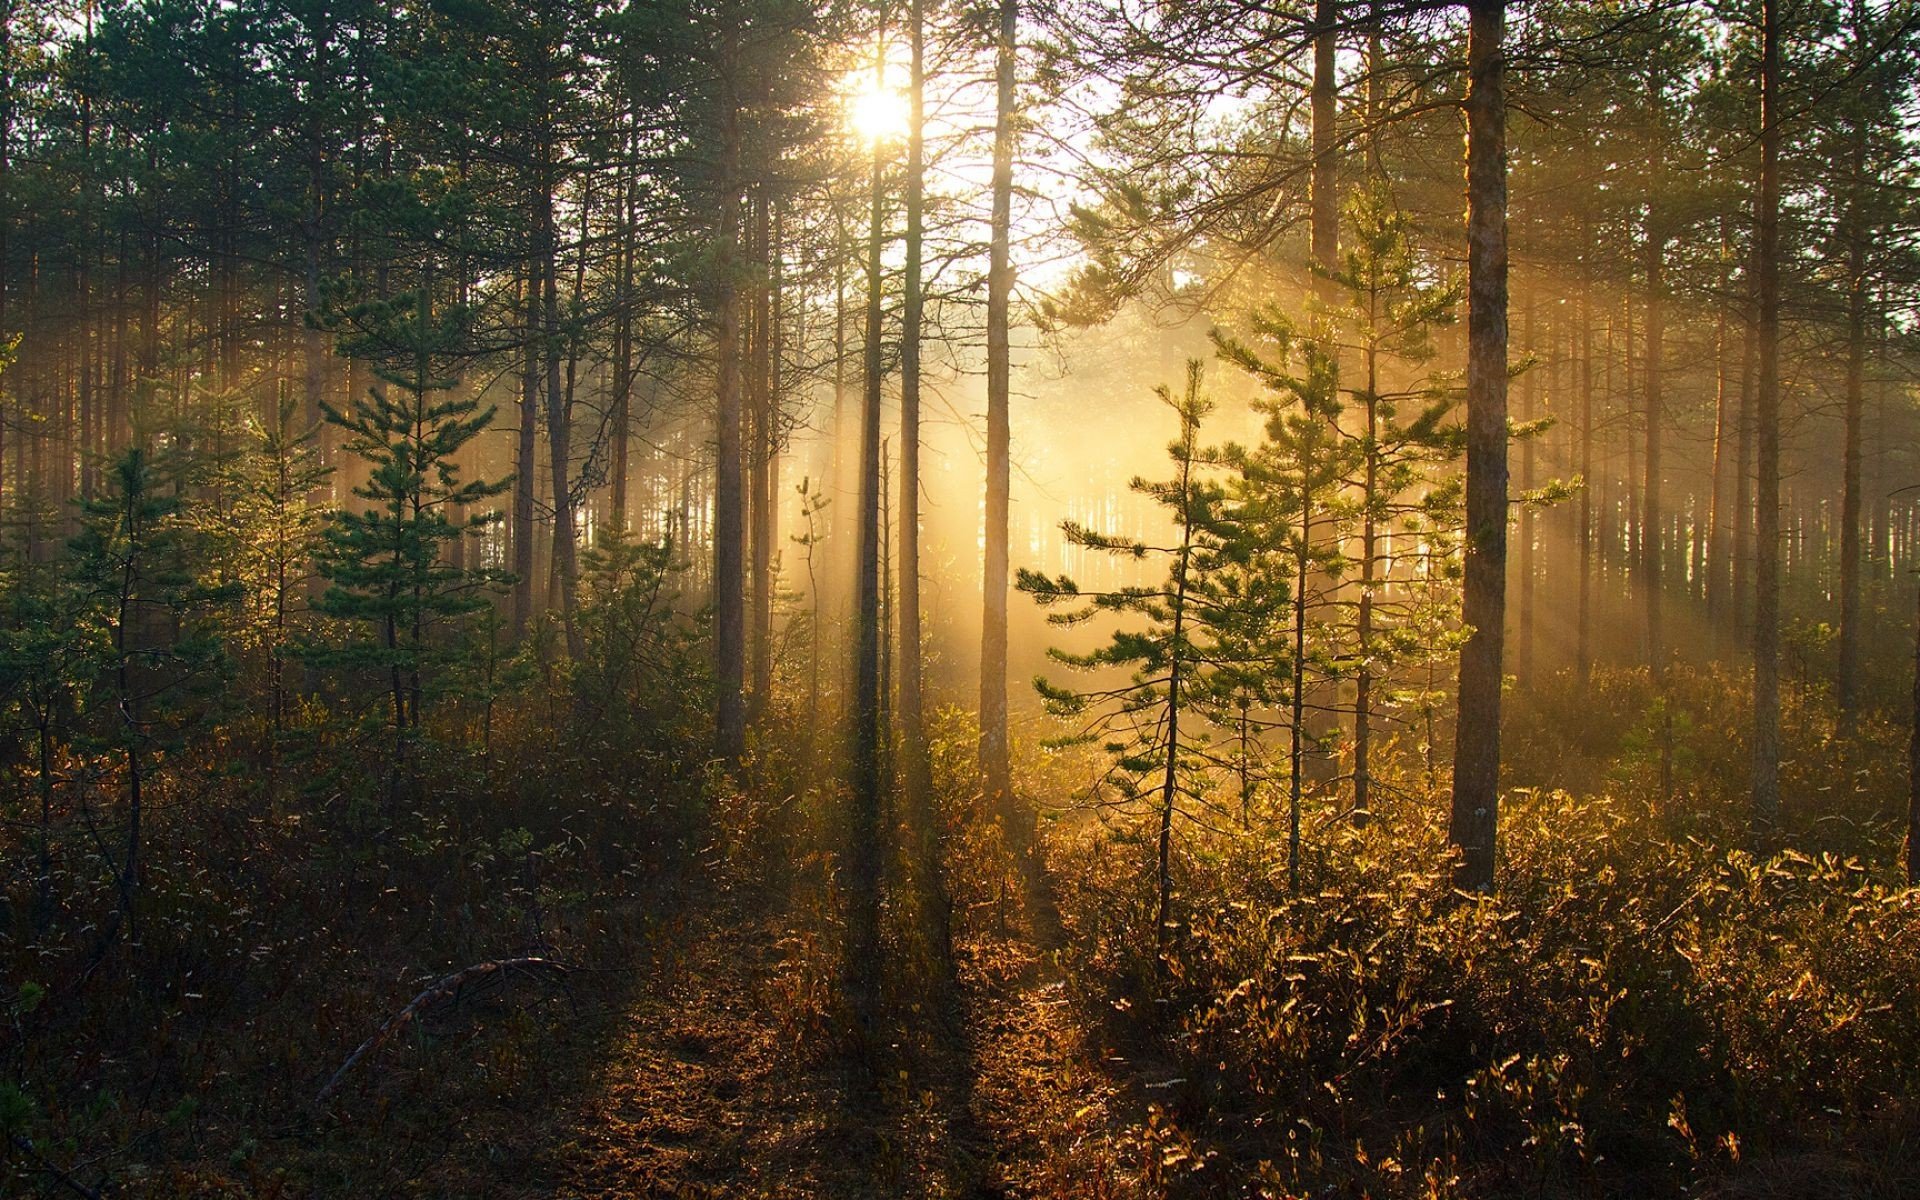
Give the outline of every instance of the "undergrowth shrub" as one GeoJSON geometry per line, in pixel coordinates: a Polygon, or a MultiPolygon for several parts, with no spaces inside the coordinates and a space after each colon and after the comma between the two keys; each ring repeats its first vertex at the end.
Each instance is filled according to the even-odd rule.
{"type": "MultiPolygon", "coordinates": [[[[1653,693],[1629,672],[1601,685],[1625,713],[1603,707],[1560,742],[1616,789],[1578,797],[1564,790],[1514,789],[1503,804],[1499,894],[1470,897],[1451,888],[1444,795],[1380,805],[1370,826],[1354,830],[1331,804],[1314,810],[1300,893],[1289,894],[1280,825],[1184,829],[1177,843],[1177,932],[1168,960],[1155,969],[1150,853],[1134,825],[1084,819],[1054,829],[1048,854],[1059,872],[1077,994],[1115,1043],[1174,1064],[1149,1123],[1179,1168],[1155,1168],[1168,1195],[1240,1195],[1247,1173],[1262,1173],[1271,1195],[1316,1194],[1334,1179],[1358,1195],[1556,1195],[1677,1191],[1718,1186],[1757,1159],[1820,1151],[1856,1159],[1920,1087],[1920,892],[1900,887],[1875,813],[1887,781],[1869,764],[1824,815],[1805,791],[1784,845],[1758,857],[1749,852],[1736,775],[1713,780],[1741,750],[1716,713],[1712,677],[1679,675],[1669,697],[1697,717],[1683,724],[1688,775],[1670,798],[1649,790],[1644,741],[1653,693]]],[[[1839,752],[1803,729],[1791,752],[1809,762],[1839,752]]]]}

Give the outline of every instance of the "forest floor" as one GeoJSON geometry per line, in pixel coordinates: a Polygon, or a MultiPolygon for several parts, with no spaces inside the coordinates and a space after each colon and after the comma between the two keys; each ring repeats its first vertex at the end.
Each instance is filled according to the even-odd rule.
{"type": "MultiPolygon", "coordinates": [[[[351,1186],[393,1195],[520,1197],[758,1197],[779,1198],[1124,1196],[1135,1192],[1139,1141],[1126,1133],[1152,1088],[1079,1026],[1051,952],[1059,934],[1045,903],[988,916],[956,939],[957,987],[889,997],[876,1089],[827,1035],[791,1028],[794,921],[733,899],[702,896],[670,924],[660,952],[623,981],[578,997],[573,1016],[553,1015],[534,1059],[507,1090],[455,1087],[432,1102],[442,1111],[405,1118],[403,1134],[387,1119],[388,1103],[365,1093],[347,1104],[371,1115],[377,1131],[348,1116],[369,1138],[325,1138],[354,1161],[351,1186]]],[[[432,1096],[432,1085],[412,1092],[411,1104],[432,1096]]]]}

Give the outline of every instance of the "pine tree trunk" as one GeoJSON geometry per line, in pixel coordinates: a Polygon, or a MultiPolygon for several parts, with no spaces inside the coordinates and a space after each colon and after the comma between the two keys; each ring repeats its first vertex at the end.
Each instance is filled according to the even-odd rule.
{"type": "Polygon", "coordinates": [[[1736,425],[1732,530],[1730,617],[1737,639],[1749,637],[1749,601],[1752,562],[1755,402],[1758,344],[1757,296],[1750,278],[1747,302],[1741,313],[1743,330],[1736,425]]]}
{"type": "MultiPolygon", "coordinates": [[[[881,607],[881,440],[885,238],[884,143],[876,139],[871,166],[867,258],[867,299],[860,460],[860,487],[856,595],[856,645],[851,822],[849,856],[851,894],[848,927],[849,990],[862,1037],[870,1030],[877,1000],[881,867],[880,822],[885,785],[884,756],[887,737],[883,722],[881,607]]],[[[874,67],[876,90],[885,89],[885,36],[882,28],[874,67]]]]}
{"type": "MultiPolygon", "coordinates": [[[[93,102],[85,81],[92,72],[84,64],[76,83],[80,90],[80,179],[74,259],[75,318],[73,335],[77,343],[78,373],[78,403],[80,423],[81,495],[91,499],[95,490],[94,426],[96,421],[94,388],[92,288],[91,269],[95,248],[92,229],[93,191],[93,102]]],[[[82,47],[83,63],[90,64],[92,57],[94,5],[87,3],[83,5],[85,32],[82,47]]]]}
{"type": "Polygon", "coordinates": [[[1726,595],[1729,584],[1728,559],[1731,540],[1728,529],[1728,494],[1731,482],[1735,414],[1730,363],[1728,296],[1731,286],[1728,221],[1722,217],[1720,245],[1723,262],[1716,315],[1715,344],[1716,383],[1710,506],[1706,560],[1705,600],[1709,624],[1717,633],[1726,626],[1726,595]]]}
{"type": "Polygon", "coordinates": [[[1867,228],[1862,208],[1865,186],[1865,125],[1855,123],[1851,148],[1851,192],[1846,226],[1848,274],[1847,339],[1844,412],[1843,491],[1840,545],[1840,609],[1836,695],[1840,735],[1849,738],[1856,728],[1859,702],[1858,672],[1861,608],[1862,431],[1864,408],[1864,378],[1867,329],[1867,228]]]}
{"type": "Polygon", "coordinates": [[[576,661],[583,655],[583,643],[575,618],[577,591],[577,541],[570,481],[571,408],[562,382],[561,339],[557,275],[558,241],[554,210],[556,184],[552,159],[553,148],[550,141],[543,145],[540,197],[540,264],[543,280],[543,323],[550,482],[554,515],[551,591],[558,594],[568,655],[576,661]]]}
{"type": "Polygon", "coordinates": [[[987,324],[987,425],[982,637],[980,681],[980,763],[986,795],[1017,842],[1021,841],[1012,807],[1007,684],[1010,496],[1010,321],[1013,272],[1010,256],[1012,169],[1015,146],[1015,89],[1017,0],[998,0],[999,26],[996,53],[996,118],[993,161],[987,324]]]}
{"type": "Polygon", "coordinates": [[[1468,890],[1490,891],[1494,881],[1499,797],[1501,695],[1508,501],[1507,454],[1507,256],[1504,49],[1505,0],[1470,0],[1469,15],[1467,125],[1468,262],[1469,266],[1467,396],[1466,542],[1463,618],[1470,631],[1461,651],[1450,839],[1462,854],[1456,882],[1468,890]]]}
{"type": "Polygon", "coordinates": [[[1301,810],[1304,786],[1305,746],[1307,736],[1305,694],[1307,685],[1305,624],[1308,614],[1309,569],[1314,525],[1312,499],[1314,465],[1310,457],[1303,465],[1301,476],[1300,526],[1295,547],[1292,607],[1292,648],[1290,670],[1289,806],[1288,811],[1288,886],[1290,894],[1298,894],[1301,845],[1301,810]]]}
{"type": "MultiPolygon", "coordinates": [[[[539,405],[539,275],[536,256],[528,256],[524,285],[523,352],[519,422],[516,444],[512,532],[513,570],[515,577],[512,599],[512,628],[515,639],[524,636],[532,617],[535,591],[535,514],[537,434],[539,405]]],[[[360,360],[356,357],[352,362],[356,368],[360,360]]]]}
{"type": "Polygon", "coordinates": [[[1594,387],[1591,295],[1595,281],[1588,270],[1580,291],[1578,320],[1580,332],[1579,437],[1580,472],[1582,481],[1578,507],[1576,648],[1575,655],[1577,677],[1583,690],[1591,680],[1591,611],[1594,531],[1593,490],[1596,485],[1594,470],[1594,387]]]}
{"type": "Polygon", "coordinates": [[[1371,735],[1373,664],[1373,631],[1379,535],[1376,508],[1380,459],[1379,440],[1378,354],[1376,346],[1369,345],[1366,354],[1366,391],[1364,399],[1365,428],[1362,502],[1364,506],[1361,542],[1359,594],[1356,617],[1357,666],[1355,676],[1353,767],[1354,806],[1352,819],[1355,827],[1365,827],[1371,818],[1371,735]]]}
{"type": "MultiPolygon", "coordinates": [[[[308,319],[302,322],[302,415],[303,427],[322,430],[319,441],[322,464],[332,463],[326,445],[331,428],[324,420],[322,409],[328,374],[326,339],[316,320],[324,303],[322,288],[331,247],[327,225],[325,110],[320,94],[309,95],[306,116],[306,194],[302,230],[304,302],[308,319]]],[[[334,53],[330,10],[322,7],[316,15],[325,24],[313,31],[313,64],[317,73],[334,53]]],[[[310,499],[317,504],[321,500],[318,487],[310,499]]]]}
{"type": "MultiPolygon", "coordinates": [[[[1536,561],[1537,511],[1523,501],[1518,507],[1517,519],[1519,540],[1517,570],[1519,608],[1515,662],[1517,684],[1529,688],[1533,679],[1535,635],[1535,600],[1538,570],[1536,561]]],[[[1537,366],[1522,376],[1519,384],[1520,418],[1524,424],[1536,420],[1540,387],[1537,366]]],[[[1520,445],[1519,489],[1522,495],[1538,485],[1535,471],[1536,437],[1527,437],[1520,445]]],[[[1538,354],[1539,343],[1535,329],[1536,305],[1530,301],[1523,309],[1523,356],[1538,354]]]]}
{"type": "Polygon", "coordinates": [[[1920,605],[1916,605],[1914,673],[1912,691],[1912,729],[1909,742],[1908,758],[1909,776],[1909,801],[1906,840],[1906,864],[1907,880],[1910,886],[1920,886],[1920,605]]]}
{"type": "MultiPolygon", "coordinates": [[[[769,586],[766,615],[770,650],[781,555],[780,503],[784,424],[784,395],[781,368],[784,354],[783,297],[783,245],[784,231],[782,209],[777,197],[770,200],[768,288],[766,423],[763,432],[765,491],[768,497],[764,520],[767,549],[769,586]]],[[[771,696],[772,669],[771,654],[764,672],[764,693],[771,696]]]]}
{"type": "Polygon", "coordinates": [[[1872,498],[1865,556],[1868,578],[1874,581],[1876,592],[1880,592],[1888,580],[1894,577],[1894,563],[1888,550],[1892,527],[1892,504],[1890,499],[1888,394],[1892,389],[1892,377],[1886,360],[1888,333],[1886,317],[1883,313],[1877,324],[1874,353],[1877,365],[1873,392],[1875,436],[1872,443],[1873,457],[1872,485],[1866,491],[1872,498]]]}
{"type": "Polygon", "coordinates": [[[1337,47],[1338,0],[1316,0],[1314,14],[1314,65],[1310,97],[1310,135],[1312,158],[1310,177],[1310,237],[1312,261],[1317,271],[1314,286],[1316,294],[1331,302],[1335,290],[1330,276],[1338,267],[1338,258],[1337,47]]]}
{"type": "Polygon", "coordinates": [[[751,433],[748,460],[748,515],[751,610],[749,625],[750,719],[755,719],[768,703],[772,672],[773,536],[771,470],[774,440],[771,398],[771,308],[769,287],[771,252],[770,205],[764,182],[750,190],[748,209],[753,228],[750,237],[753,285],[748,337],[748,425],[751,433]]]}
{"type": "Polygon", "coordinates": [[[1640,570],[1645,610],[1645,648],[1649,665],[1656,681],[1664,679],[1665,667],[1662,621],[1663,564],[1662,489],[1665,276],[1666,237],[1656,205],[1650,202],[1647,214],[1644,245],[1647,296],[1644,326],[1645,346],[1643,370],[1644,442],[1641,520],[1640,570]]]}
{"type": "MultiPolygon", "coordinates": [[[[847,546],[858,537],[848,522],[848,512],[853,509],[858,490],[847,487],[850,434],[847,407],[849,306],[847,301],[848,263],[852,250],[843,208],[834,201],[834,246],[833,401],[831,459],[825,493],[835,502],[826,514],[829,527],[827,577],[842,582],[854,573],[847,546]]],[[[849,595],[844,587],[833,588],[836,617],[844,621],[849,595]]],[[[815,632],[817,637],[824,636],[824,629],[815,632]]]]}
{"type": "Polygon", "coordinates": [[[1640,583],[1641,566],[1639,558],[1644,539],[1641,517],[1641,496],[1644,478],[1640,457],[1642,431],[1640,427],[1641,407],[1636,397],[1634,305],[1630,281],[1622,290],[1622,355],[1624,420],[1621,433],[1625,442],[1626,473],[1621,483],[1626,497],[1623,553],[1626,562],[1622,571],[1628,601],[1638,598],[1634,588],[1640,583]]]}
{"type": "Polygon", "coordinates": [[[905,801],[913,826],[916,860],[929,922],[927,932],[943,964],[951,962],[950,908],[939,861],[938,825],[924,713],[920,573],[921,344],[923,333],[924,144],[925,56],[924,0],[910,0],[910,102],[905,189],[905,246],[901,373],[901,451],[899,499],[899,700],[905,801]]]}
{"type": "Polygon", "coordinates": [[[716,673],[715,753],[728,764],[737,764],[745,752],[745,501],[742,456],[743,448],[739,353],[739,303],[736,262],[740,200],[738,190],[740,148],[737,106],[731,77],[738,68],[730,42],[723,67],[723,140],[717,200],[720,207],[716,269],[718,288],[716,307],[716,454],[712,537],[714,626],[716,673]]]}
{"type": "MultiPolygon", "coordinates": [[[[621,169],[616,257],[616,319],[609,473],[611,526],[617,535],[630,531],[629,495],[631,399],[634,382],[634,296],[635,228],[637,220],[635,167],[628,165],[621,169]]],[[[638,156],[638,137],[630,125],[626,140],[626,153],[631,159],[638,156]]]]}
{"type": "MultiPolygon", "coordinates": [[[[0,5],[0,181],[11,181],[12,146],[15,112],[13,65],[13,4],[0,5]]],[[[8,305],[11,279],[10,238],[13,220],[10,186],[0,186],[0,341],[11,337],[11,313],[8,305]]],[[[18,424],[18,412],[9,412],[4,402],[5,393],[0,393],[0,508],[4,507],[10,493],[6,477],[6,431],[10,420],[18,424]]]]}
{"type": "MultiPolygon", "coordinates": [[[[1180,720],[1184,701],[1184,663],[1182,655],[1188,581],[1193,545],[1192,465],[1198,452],[1196,419],[1191,409],[1183,410],[1180,487],[1181,503],[1181,542],[1176,561],[1171,612],[1170,649],[1166,702],[1166,744],[1157,839],[1156,976],[1162,974],[1169,959],[1172,930],[1171,901],[1171,833],[1179,791],[1180,720]]],[[[1199,377],[1197,365],[1190,376],[1189,401],[1196,395],[1199,377]]]]}
{"type": "Polygon", "coordinates": [[[905,220],[901,352],[899,542],[899,694],[907,796],[910,806],[927,803],[927,768],[922,690],[919,536],[921,357],[923,306],[922,266],[924,170],[924,55],[923,0],[910,0],[909,31],[911,50],[908,133],[904,207],[905,220]]]}
{"type": "Polygon", "coordinates": [[[1756,840],[1766,837],[1780,816],[1778,723],[1779,719],[1780,502],[1779,233],[1780,65],[1776,0],[1762,0],[1761,129],[1762,159],[1758,183],[1756,265],[1758,312],[1757,461],[1752,721],[1752,822],[1756,840]]]}

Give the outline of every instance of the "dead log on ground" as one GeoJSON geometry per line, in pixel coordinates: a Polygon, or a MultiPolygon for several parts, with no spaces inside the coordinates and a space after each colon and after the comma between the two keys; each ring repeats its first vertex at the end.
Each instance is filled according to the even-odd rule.
{"type": "Polygon", "coordinates": [[[321,1108],[334,1094],[354,1067],[363,1059],[377,1051],[434,1004],[455,998],[470,983],[516,971],[562,979],[568,974],[567,968],[551,960],[536,956],[480,962],[443,977],[421,992],[408,1004],[384,1023],[345,1060],[314,1098],[314,1107],[321,1108]]]}

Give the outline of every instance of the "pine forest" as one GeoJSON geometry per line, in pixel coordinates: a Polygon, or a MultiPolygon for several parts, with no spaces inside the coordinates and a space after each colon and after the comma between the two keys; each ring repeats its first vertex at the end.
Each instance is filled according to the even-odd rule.
{"type": "Polygon", "coordinates": [[[0,1197],[1127,1200],[1920,1198],[1920,0],[0,0],[0,1197]]]}

